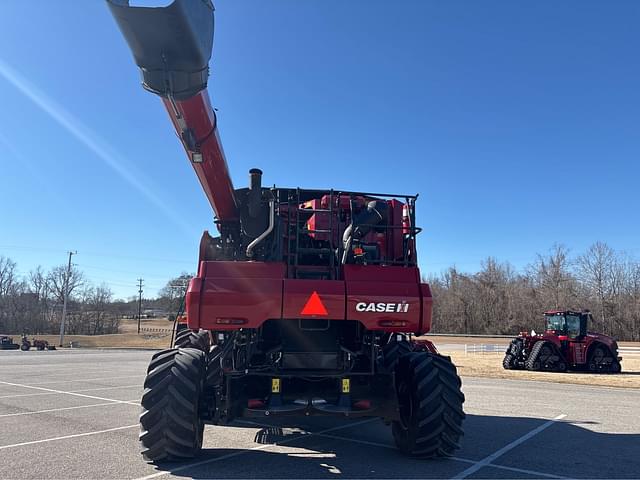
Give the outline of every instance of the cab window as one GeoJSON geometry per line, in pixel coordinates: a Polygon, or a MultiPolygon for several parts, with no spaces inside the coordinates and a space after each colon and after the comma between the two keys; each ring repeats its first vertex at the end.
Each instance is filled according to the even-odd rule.
{"type": "Polygon", "coordinates": [[[576,315],[566,315],[567,329],[567,333],[569,337],[576,337],[580,335],[580,316],[576,315]]]}

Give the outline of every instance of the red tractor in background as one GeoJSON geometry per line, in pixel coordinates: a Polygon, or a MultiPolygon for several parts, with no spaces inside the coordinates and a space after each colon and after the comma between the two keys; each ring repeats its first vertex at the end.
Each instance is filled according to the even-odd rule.
{"type": "Polygon", "coordinates": [[[621,369],[621,363],[622,358],[618,356],[618,346],[614,338],[603,334],[588,332],[587,326],[592,317],[589,311],[576,312],[555,310],[545,312],[545,332],[541,334],[523,332],[509,344],[503,362],[503,368],[508,369],[526,369],[532,371],[543,371],[564,372],[568,370],[575,370],[602,373],[619,373],[621,369]]]}
{"type": "Polygon", "coordinates": [[[262,187],[262,171],[252,168],[248,188],[234,189],[218,133],[216,115],[207,93],[208,65],[213,45],[213,6],[209,0],[176,0],[167,7],[130,7],[127,0],[106,0],[140,68],[145,89],[160,96],[192,166],[215,213],[218,236],[204,232],[200,243],[197,275],[190,282],[185,300],[187,328],[177,333],[173,348],[153,354],[144,385],[140,438],[145,459],[153,462],[184,459],[197,455],[202,446],[204,424],[225,424],[237,418],[321,415],[349,417],[380,417],[390,426],[398,449],[414,457],[450,456],[458,447],[464,418],[461,381],[450,358],[440,355],[430,341],[414,339],[431,329],[432,298],[429,285],[423,282],[417,265],[415,211],[417,196],[322,189],[262,187]]]}

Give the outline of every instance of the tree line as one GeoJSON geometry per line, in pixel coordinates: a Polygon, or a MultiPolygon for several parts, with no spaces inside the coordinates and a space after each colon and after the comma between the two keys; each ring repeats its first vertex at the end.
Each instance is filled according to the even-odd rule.
{"type": "Polygon", "coordinates": [[[532,263],[518,272],[509,262],[501,262],[491,256],[482,262],[480,271],[473,273],[462,272],[454,266],[439,274],[428,278],[434,299],[433,331],[443,333],[484,334],[515,334],[533,329],[540,331],[544,329],[543,312],[547,310],[590,310],[594,320],[589,329],[614,336],[621,340],[640,341],[640,262],[628,254],[613,249],[604,242],[596,242],[583,253],[573,256],[564,245],[555,245],[545,254],[538,254],[532,263]]]}
{"type": "MultiPolygon", "coordinates": [[[[572,256],[565,246],[555,245],[545,254],[538,254],[530,265],[518,272],[511,264],[490,257],[483,261],[480,270],[474,273],[462,272],[454,266],[439,274],[425,279],[430,283],[434,299],[433,332],[445,333],[512,335],[524,330],[542,330],[544,326],[543,311],[552,309],[591,310],[594,322],[590,329],[615,336],[622,340],[640,341],[640,262],[631,256],[613,249],[604,242],[596,242],[583,253],[572,256]]],[[[64,295],[66,266],[54,267],[48,272],[39,267],[23,276],[18,275],[16,263],[7,257],[0,256],[0,333],[58,333],[64,295]]],[[[137,315],[137,299],[115,300],[108,285],[93,285],[77,267],[72,267],[68,285],[69,296],[66,332],[70,334],[96,334],[117,333],[121,317],[137,315]]],[[[180,308],[190,274],[184,273],[168,282],[155,299],[144,300],[144,308],[162,308],[173,317],[180,308]]]]}
{"type": "MultiPolygon", "coordinates": [[[[0,256],[0,333],[22,334],[54,334],[59,332],[67,271],[67,266],[57,266],[46,272],[41,266],[25,275],[19,275],[16,262],[6,256],[0,256]]],[[[113,293],[107,284],[94,285],[78,267],[72,266],[68,280],[68,297],[65,330],[66,334],[77,334],[92,335],[118,333],[121,319],[127,317],[134,317],[138,311],[137,297],[126,300],[114,299],[113,293]]],[[[179,308],[186,286],[184,279],[190,276],[183,273],[180,277],[170,280],[160,292],[157,298],[144,300],[143,308],[158,308],[175,313],[179,308]]]]}

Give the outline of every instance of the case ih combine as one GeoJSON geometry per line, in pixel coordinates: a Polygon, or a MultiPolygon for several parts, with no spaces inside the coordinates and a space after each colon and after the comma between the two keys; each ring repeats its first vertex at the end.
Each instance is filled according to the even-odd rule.
{"type": "Polygon", "coordinates": [[[424,457],[451,455],[458,446],[464,414],[460,378],[449,358],[439,355],[431,342],[412,338],[430,330],[432,298],[428,284],[422,283],[417,265],[415,211],[416,196],[261,186],[261,170],[251,169],[248,188],[233,189],[207,90],[208,66],[213,44],[213,6],[209,0],[178,0],[164,8],[130,7],[126,0],[106,0],[142,72],[143,87],[160,96],[216,216],[218,236],[204,232],[200,245],[197,275],[190,281],[186,298],[187,328],[176,336],[175,347],[155,354],[148,368],[140,418],[143,454],[148,461],[178,460],[196,455],[201,448],[204,424],[223,424],[239,417],[334,415],[349,417],[381,417],[389,424],[398,447],[407,454],[424,457]]]}
{"type": "Polygon", "coordinates": [[[545,332],[541,334],[530,334],[523,332],[513,340],[507,349],[502,365],[506,369],[525,369],[535,371],[548,371],[563,372],[569,370],[583,370],[602,373],[619,373],[621,369],[621,359],[618,355],[618,347],[615,339],[606,335],[588,332],[587,323],[593,319],[588,311],[579,312],[569,311],[549,311],[544,313],[545,317],[545,332]]]}

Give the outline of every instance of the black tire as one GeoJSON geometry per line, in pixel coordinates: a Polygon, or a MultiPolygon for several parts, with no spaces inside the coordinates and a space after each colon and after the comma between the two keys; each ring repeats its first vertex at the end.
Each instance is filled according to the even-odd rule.
{"type": "Polygon", "coordinates": [[[504,358],[503,361],[503,368],[507,370],[509,370],[516,369],[515,362],[515,357],[511,354],[507,353],[504,358]]]}
{"type": "Polygon", "coordinates": [[[195,331],[190,329],[186,329],[179,332],[176,336],[174,343],[174,348],[195,348],[201,350],[206,353],[208,353],[210,346],[210,341],[209,332],[205,330],[195,331]]]}
{"type": "Polygon", "coordinates": [[[400,358],[412,351],[412,344],[405,339],[398,342],[396,334],[392,334],[392,338],[383,348],[383,355],[382,362],[384,370],[389,372],[393,372],[400,358]]]}
{"type": "Polygon", "coordinates": [[[186,348],[165,350],[155,354],[152,358],[144,384],[145,389],[141,401],[143,411],[140,417],[141,430],[139,437],[143,447],[142,454],[148,462],[177,461],[195,457],[201,451],[204,426],[200,413],[203,385],[206,372],[206,358],[204,352],[198,349],[186,348]]]}
{"type": "Polygon", "coordinates": [[[222,348],[216,345],[214,345],[208,356],[206,379],[206,387],[215,387],[220,385],[223,381],[222,359],[224,353],[222,348]]]}
{"type": "Polygon", "coordinates": [[[396,368],[396,385],[400,414],[400,420],[392,422],[392,432],[396,445],[403,453],[413,456],[427,458],[449,456],[458,448],[460,439],[463,435],[462,424],[465,414],[463,410],[464,395],[461,391],[461,382],[454,364],[446,357],[426,352],[411,352],[400,359],[396,368]]]}
{"type": "Polygon", "coordinates": [[[26,344],[22,344],[20,347],[20,350],[25,351],[26,351],[30,350],[30,346],[26,344]]]}

